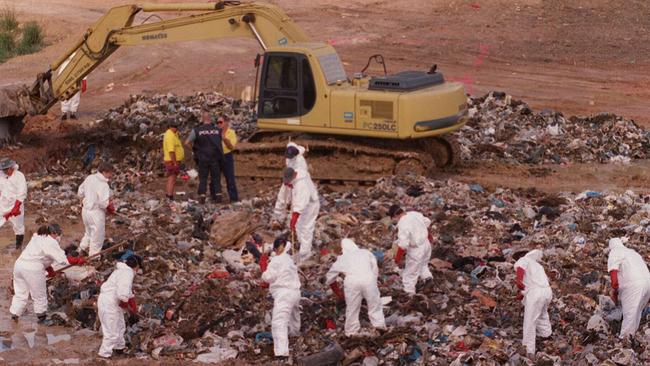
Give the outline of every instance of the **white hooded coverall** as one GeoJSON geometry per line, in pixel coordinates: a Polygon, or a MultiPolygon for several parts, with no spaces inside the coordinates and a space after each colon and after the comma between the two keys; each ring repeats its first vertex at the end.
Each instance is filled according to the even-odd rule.
{"type": "Polygon", "coordinates": [[[11,302],[10,311],[13,315],[21,316],[26,308],[28,299],[31,295],[34,305],[34,312],[37,314],[43,314],[47,311],[48,305],[45,268],[51,266],[53,262],[63,265],[69,265],[65,252],[61,249],[57,240],[48,235],[43,236],[37,235],[33,235],[31,239],[15,263],[13,273],[13,277],[14,295],[11,302]]]}
{"type": "Polygon", "coordinates": [[[99,319],[100,319],[103,337],[98,355],[106,358],[111,357],[113,349],[125,349],[125,344],[124,336],[126,329],[125,322],[122,308],[120,308],[120,302],[126,302],[134,296],[132,292],[132,285],[135,274],[134,270],[126,264],[122,262],[117,262],[116,268],[105,283],[101,287],[100,294],[97,301],[99,319]]]}
{"type": "Polygon", "coordinates": [[[6,221],[3,215],[12,210],[16,200],[22,202],[19,215],[10,217],[8,221],[12,224],[13,230],[15,235],[24,235],[25,232],[24,221],[25,208],[27,192],[27,186],[24,174],[18,170],[18,164],[13,167],[15,169],[11,176],[4,175],[0,180],[0,227],[4,225],[6,221]]]}
{"type": "Polygon", "coordinates": [[[428,238],[429,235],[428,228],[432,222],[420,213],[413,211],[405,213],[400,219],[397,224],[398,234],[398,246],[406,251],[406,256],[405,267],[401,274],[404,290],[407,293],[415,294],[415,288],[419,278],[425,280],[433,277],[428,267],[428,265],[431,255],[431,244],[428,238]]]}
{"type": "Polygon", "coordinates": [[[380,293],[377,285],[378,269],[376,257],[369,251],[365,249],[359,249],[352,239],[343,239],[341,243],[342,249],[342,255],[338,257],[326,275],[326,284],[329,285],[335,282],[339,274],[345,274],[344,289],[346,308],[345,335],[350,336],[356,334],[360,329],[359,316],[362,300],[365,299],[368,307],[368,317],[374,328],[385,328],[385,321],[380,297],[380,293]]]}
{"type": "Polygon", "coordinates": [[[296,212],[300,214],[296,226],[297,239],[300,243],[300,247],[298,259],[299,263],[306,261],[312,256],[312,248],[313,236],[318,215],[320,208],[320,204],[317,189],[307,172],[303,170],[297,170],[297,176],[292,183],[293,189],[284,184],[282,185],[277,197],[274,213],[280,222],[286,219],[286,206],[291,203],[291,212],[296,212]]]}
{"type": "Polygon", "coordinates": [[[643,312],[650,298],[650,273],[644,260],[637,252],[632,249],[625,247],[620,238],[612,238],[609,242],[608,271],[617,270],[619,287],[618,294],[621,304],[623,314],[623,318],[619,337],[623,338],[627,336],[635,334],[639,326],[643,312]]]}
{"type": "Polygon", "coordinates": [[[85,233],[80,244],[80,249],[89,251],[89,255],[93,255],[101,251],[105,237],[105,223],[106,209],[109,203],[110,197],[110,188],[108,184],[108,179],[103,176],[100,172],[88,176],[81,185],[78,190],[78,196],[83,199],[82,217],[85,228],[85,233]]]}
{"type": "MultiPolygon", "coordinates": [[[[73,114],[77,112],[80,101],[81,89],[76,94],[69,99],[61,102],[61,112],[65,114],[69,112],[73,114]]],[[[61,65],[58,70],[58,76],[60,76],[75,55],[77,53],[75,52],[66,59],[61,65]]]]}
{"type": "Polygon", "coordinates": [[[288,252],[292,244],[287,243],[285,250],[282,254],[272,257],[267,269],[262,275],[262,280],[268,283],[271,294],[274,300],[274,304],[272,314],[272,332],[275,356],[289,356],[289,344],[288,335],[297,336],[300,332],[300,311],[299,304],[301,296],[300,289],[301,286],[297,268],[288,252]]]}
{"type": "Polygon", "coordinates": [[[525,287],[523,293],[524,315],[522,344],[526,347],[528,353],[535,354],[536,348],[536,335],[538,332],[540,336],[545,338],[550,336],[552,332],[552,328],[548,313],[548,307],[553,297],[547,276],[543,268],[538,262],[543,256],[543,251],[535,249],[531,251],[517,261],[514,266],[515,270],[522,268],[525,272],[523,283],[525,287]]]}
{"type": "Polygon", "coordinates": [[[297,171],[300,170],[304,171],[308,176],[309,174],[308,166],[304,157],[305,147],[299,145],[292,142],[288,142],[287,147],[293,146],[298,149],[299,153],[298,155],[291,159],[287,158],[285,160],[286,166],[293,169],[297,171]]]}

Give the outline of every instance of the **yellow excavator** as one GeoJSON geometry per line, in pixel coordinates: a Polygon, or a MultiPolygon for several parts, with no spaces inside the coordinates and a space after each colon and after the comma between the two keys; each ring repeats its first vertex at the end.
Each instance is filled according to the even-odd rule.
{"type": "MultiPolygon", "coordinates": [[[[183,41],[243,37],[255,39],[264,51],[257,90],[257,124],[259,132],[240,146],[237,164],[240,175],[277,177],[277,170],[282,168],[282,160],[265,158],[266,153],[283,153],[288,139],[308,146],[312,176],[318,179],[347,180],[365,180],[402,172],[423,173],[434,167],[442,167],[452,164],[455,158],[455,144],[443,136],[460,128],[467,120],[466,96],[462,84],[445,81],[442,74],[433,67],[427,71],[406,71],[395,74],[370,77],[362,72],[348,78],[337,52],[331,45],[311,41],[283,10],[271,4],[223,1],[216,3],[190,3],[125,5],[112,8],[91,27],[84,34],[68,51],[51,64],[47,71],[38,75],[32,86],[0,92],[0,116],[19,127],[25,114],[44,114],[58,101],[68,99],[78,92],[81,81],[121,46],[152,45],[183,41]],[[143,12],[162,12],[189,13],[189,15],[133,26],[135,16],[143,12]]],[[[373,55],[374,59],[385,65],[382,55],[373,55]]]]}

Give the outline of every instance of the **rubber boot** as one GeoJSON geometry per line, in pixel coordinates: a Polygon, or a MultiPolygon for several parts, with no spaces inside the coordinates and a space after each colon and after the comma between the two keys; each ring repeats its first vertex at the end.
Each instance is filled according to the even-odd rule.
{"type": "Polygon", "coordinates": [[[38,324],[40,324],[44,323],[47,317],[48,316],[44,313],[40,314],[37,314],[38,324]]]}
{"type": "Polygon", "coordinates": [[[23,243],[24,237],[24,235],[16,235],[15,238],[16,238],[15,247],[17,250],[21,249],[23,243]]]}
{"type": "Polygon", "coordinates": [[[60,120],[61,118],[61,121],[67,120],[68,118],[68,113],[66,112],[64,113],[62,113],[60,120]]]}
{"type": "Polygon", "coordinates": [[[76,113],[71,113],[70,115],[70,119],[74,120],[78,120],[77,119],[76,113]]]}

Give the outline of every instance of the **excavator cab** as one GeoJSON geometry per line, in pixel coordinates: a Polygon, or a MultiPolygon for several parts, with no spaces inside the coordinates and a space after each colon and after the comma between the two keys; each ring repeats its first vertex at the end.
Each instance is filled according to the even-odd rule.
{"type": "Polygon", "coordinates": [[[258,114],[260,118],[266,118],[270,119],[283,118],[287,119],[298,118],[308,113],[314,106],[316,99],[316,89],[310,64],[305,54],[288,52],[270,52],[265,54],[260,85],[258,114]]]}

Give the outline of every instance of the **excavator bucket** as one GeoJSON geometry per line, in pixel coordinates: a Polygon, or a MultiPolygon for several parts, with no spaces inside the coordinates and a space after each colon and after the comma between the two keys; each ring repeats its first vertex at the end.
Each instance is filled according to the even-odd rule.
{"type": "Polygon", "coordinates": [[[23,86],[8,86],[0,88],[0,144],[4,144],[20,133],[24,125],[23,122],[24,117],[28,114],[28,110],[24,107],[26,100],[29,104],[29,98],[25,96],[28,90],[26,86],[22,85],[23,86]]]}

